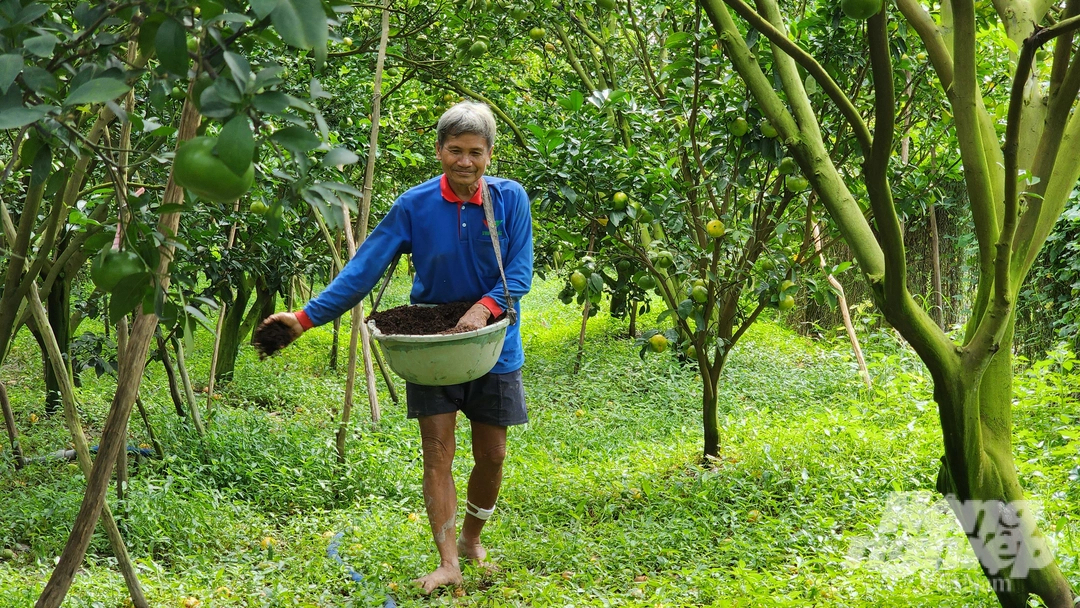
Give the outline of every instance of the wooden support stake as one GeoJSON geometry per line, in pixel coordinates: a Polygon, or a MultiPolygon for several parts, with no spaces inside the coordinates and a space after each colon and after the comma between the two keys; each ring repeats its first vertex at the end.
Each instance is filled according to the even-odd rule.
{"type": "Polygon", "coordinates": [[[17,428],[4,383],[2,378],[0,378],[0,409],[2,409],[12,449],[14,464],[16,469],[21,469],[25,463],[19,442],[17,428]]]}

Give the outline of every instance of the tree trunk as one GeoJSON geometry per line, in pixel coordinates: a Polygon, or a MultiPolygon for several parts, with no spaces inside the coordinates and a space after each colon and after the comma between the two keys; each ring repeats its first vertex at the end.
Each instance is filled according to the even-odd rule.
{"type": "MultiPolygon", "coordinates": [[[[46,306],[49,324],[56,339],[66,366],[69,359],[70,327],[70,294],[71,288],[70,279],[66,276],[57,281],[48,294],[46,306]]],[[[45,408],[46,414],[51,415],[60,410],[62,406],[59,386],[58,373],[45,351],[44,364],[44,371],[46,391],[45,408]]]]}
{"type": "Polygon", "coordinates": [[[637,320],[638,302],[631,300],[629,301],[630,309],[628,335],[629,339],[635,339],[637,336],[637,320]]]}
{"type": "Polygon", "coordinates": [[[935,401],[939,404],[945,449],[937,485],[938,491],[945,495],[958,519],[1001,605],[1006,608],[1027,606],[1029,594],[1038,595],[1049,608],[1073,608],[1073,596],[1069,584],[1059,569],[1024,497],[1012,453],[1011,407],[1013,398],[1011,353],[1013,330],[1011,320],[999,348],[980,378],[975,370],[961,370],[957,377],[938,381],[939,375],[935,375],[935,401]]]}
{"type": "Polygon", "coordinates": [[[266,318],[275,313],[276,305],[276,290],[269,289],[263,276],[256,278],[255,287],[255,302],[244,318],[239,331],[239,340],[243,341],[249,337],[254,340],[254,329],[266,318]]]}
{"type": "MultiPolygon", "coordinates": [[[[702,413],[704,437],[704,449],[703,454],[706,462],[711,458],[719,457],[718,393],[717,388],[712,382],[706,369],[702,369],[700,375],[702,379],[702,413]]],[[[707,356],[699,356],[699,361],[703,358],[707,359],[707,356]]],[[[719,360],[716,364],[723,365],[719,360]]]]}
{"type": "Polygon", "coordinates": [[[229,305],[220,328],[219,342],[215,369],[213,374],[215,382],[225,383],[231,380],[233,375],[240,344],[242,340],[241,325],[245,315],[252,290],[251,281],[243,279],[237,283],[234,299],[229,305]]]}
{"type": "Polygon", "coordinates": [[[166,342],[159,329],[156,336],[157,340],[159,356],[162,362],[168,380],[170,395],[173,402],[178,417],[183,418],[186,416],[183,404],[183,397],[181,391],[180,385],[167,348],[166,342]]]}
{"type": "Polygon", "coordinates": [[[931,237],[931,271],[933,295],[935,304],[934,311],[934,317],[940,328],[944,329],[945,325],[944,314],[944,306],[942,290],[942,276],[940,258],[940,241],[936,215],[936,207],[933,203],[929,205],[929,222],[931,237]]]}
{"type": "Polygon", "coordinates": [[[582,315],[582,319],[578,339],[578,345],[573,373],[576,375],[580,369],[583,357],[584,345],[591,304],[590,300],[586,298],[583,308],[582,315]]]}

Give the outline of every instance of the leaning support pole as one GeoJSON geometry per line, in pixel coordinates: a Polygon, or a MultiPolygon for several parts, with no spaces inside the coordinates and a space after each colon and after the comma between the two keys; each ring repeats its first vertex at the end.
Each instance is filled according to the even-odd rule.
{"type": "MultiPolygon", "coordinates": [[[[83,559],[104,504],[111,472],[115,461],[126,448],[126,438],[119,432],[125,428],[137,395],[144,370],[150,341],[158,323],[157,315],[139,312],[133,325],[126,355],[120,363],[116,392],[103,428],[98,454],[88,478],[86,492],[67,542],[57,565],[36,604],[36,608],[59,608],[83,559]]],[[[191,89],[195,82],[193,78],[182,113],[177,136],[178,143],[195,137],[200,121],[200,116],[191,99],[191,89]]],[[[167,239],[159,248],[161,255],[157,271],[163,290],[168,288],[168,269],[174,253],[174,245],[167,239]]],[[[183,192],[170,174],[162,201],[165,206],[178,208],[183,200],[183,192]]],[[[169,239],[176,235],[179,223],[179,211],[162,214],[158,224],[158,231],[169,239]]]]}
{"type": "Polygon", "coordinates": [[[201,420],[201,414],[197,403],[192,384],[186,363],[186,358],[185,351],[183,347],[183,340],[173,336],[172,342],[176,355],[176,363],[184,391],[193,423],[198,434],[201,437],[205,435],[205,429],[201,420]]]}
{"type": "MultiPolygon", "coordinates": [[[[219,315],[217,321],[209,375],[207,397],[207,413],[212,412],[213,406],[216,372],[219,356],[221,337],[222,333],[227,311],[227,304],[223,301],[219,310],[219,315]]],[[[235,222],[231,225],[226,246],[226,251],[230,250],[234,244],[237,231],[237,225],[235,222]]],[[[239,198],[234,202],[233,213],[235,217],[239,210],[240,199],[239,198]]]]}
{"type": "MultiPolygon", "coordinates": [[[[346,241],[350,259],[354,256],[357,248],[366,238],[368,217],[369,213],[380,118],[382,76],[388,42],[389,22],[389,0],[384,0],[382,11],[380,41],[375,70],[370,139],[365,174],[365,180],[359,220],[355,238],[349,225],[348,211],[345,209],[345,223],[346,241]]],[[[345,442],[355,386],[358,341],[362,348],[372,422],[378,422],[381,417],[375,383],[370,340],[366,326],[362,301],[353,310],[345,401],[336,440],[338,463],[345,461],[345,442]]]]}
{"type": "MultiPolygon", "coordinates": [[[[47,314],[41,302],[36,284],[30,286],[30,292],[27,297],[34,317],[38,324],[51,361],[56,371],[66,423],[71,434],[80,468],[88,480],[91,476],[93,464],[75,404],[74,389],[59,347],[51,327],[47,321],[47,314]]],[[[150,608],[144,595],[134,567],[112,513],[102,494],[100,520],[106,532],[134,606],[138,608],[150,608]]],[[[91,534],[98,517],[90,525],[91,534]]],[[[107,484],[108,476],[104,478],[107,484]]]]}
{"type": "Polygon", "coordinates": [[[18,433],[13,414],[3,381],[4,380],[0,379],[0,409],[2,409],[6,427],[11,445],[15,469],[21,469],[25,463],[22,453],[18,438],[18,433]]]}
{"type": "MultiPolygon", "coordinates": [[[[827,280],[836,292],[838,299],[838,306],[840,310],[847,335],[852,346],[859,367],[860,375],[867,388],[872,388],[872,384],[860,343],[851,320],[850,312],[843,285],[831,274],[827,274],[827,280]]],[[[815,224],[813,228],[813,241],[820,268],[825,271],[827,267],[822,248],[819,225],[815,224]]]]}

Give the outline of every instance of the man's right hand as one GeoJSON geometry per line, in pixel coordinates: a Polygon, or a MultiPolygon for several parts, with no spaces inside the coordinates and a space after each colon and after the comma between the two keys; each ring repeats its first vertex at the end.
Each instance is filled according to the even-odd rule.
{"type": "Polygon", "coordinates": [[[256,331],[255,339],[256,345],[261,352],[262,356],[269,356],[296,340],[305,331],[293,312],[280,312],[267,317],[260,325],[256,331]]]}

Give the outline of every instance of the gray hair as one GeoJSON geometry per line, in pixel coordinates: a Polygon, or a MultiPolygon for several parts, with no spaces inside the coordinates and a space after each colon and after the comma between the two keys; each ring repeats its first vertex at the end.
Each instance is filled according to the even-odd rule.
{"type": "Polygon", "coordinates": [[[454,105],[445,111],[440,118],[437,125],[437,145],[440,149],[447,139],[464,134],[475,134],[484,138],[490,151],[493,147],[496,133],[496,122],[491,110],[487,104],[481,102],[463,101],[454,105]]]}

